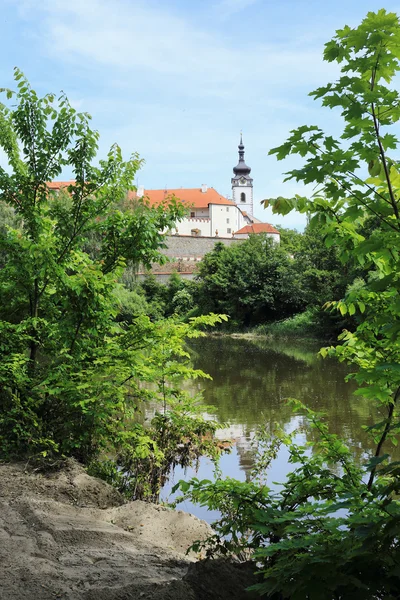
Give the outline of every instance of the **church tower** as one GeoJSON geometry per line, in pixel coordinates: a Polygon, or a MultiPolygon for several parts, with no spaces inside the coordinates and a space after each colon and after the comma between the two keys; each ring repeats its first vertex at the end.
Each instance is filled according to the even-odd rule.
{"type": "Polygon", "coordinates": [[[253,180],[250,176],[251,168],[247,166],[244,160],[244,147],[241,133],[239,147],[239,161],[236,167],[233,168],[234,176],[231,180],[232,186],[232,199],[238,206],[242,210],[248,213],[249,216],[253,216],[253,180]]]}

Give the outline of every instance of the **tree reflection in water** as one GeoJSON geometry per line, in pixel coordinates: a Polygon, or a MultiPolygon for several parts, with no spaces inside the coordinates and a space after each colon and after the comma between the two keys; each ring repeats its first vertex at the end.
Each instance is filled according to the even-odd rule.
{"type": "MultiPolygon", "coordinates": [[[[221,467],[224,474],[239,479],[244,479],[252,466],[254,453],[252,443],[257,426],[263,425],[272,435],[277,423],[288,431],[298,426],[303,430],[300,439],[312,441],[315,431],[310,429],[302,418],[294,414],[287,402],[287,398],[297,398],[314,410],[326,413],[330,431],[347,441],[357,459],[362,460],[365,452],[374,450],[372,439],[361,427],[379,421],[379,415],[372,413],[370,403],[362,397],[352,395],[355,388],[353,382],[345,383],[348,368],[332,359],[322,359],[317,356],[319,345],[299,342],[287,344],[258,338],[208,337],[190,341],[189,348],[194,366],[210,374],[213,379],[190,383],[197,393],[200,386],[204,391],[204,403],[215,407],[214,414],[220,422],[230,424],[222,435],[235,439],[231,456],[222,456],[221,467]]],[[[289,469],[286,450],[282,448],[272,466],[268,482],[282,480],[289,469]]],[[[212,464],[201,464],[198,477],[212,478],[212,464]]],[[[195,473],[177,473],[173,479],[188,478],[195,473]]]]}

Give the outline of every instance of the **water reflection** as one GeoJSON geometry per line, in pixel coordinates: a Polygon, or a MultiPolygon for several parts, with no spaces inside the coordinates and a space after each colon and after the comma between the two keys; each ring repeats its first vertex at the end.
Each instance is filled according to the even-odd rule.
{"type": "Polygon", "coordinates": [[[345,382],[347,367],[332,359],[320,359],[317,355],[319,346],[274,344],[258,339],[207,338],[191,341],[190,345],[194,366],[209,373],[214,379],[203,383],[205,401],[215,407],[215,413],[221,422],[230,422],[243,432],[238,437],[239,447],[243,445],[245,455],[254,430],[262,423],[273,432],[275,423],[288,428],[294,416],[291,408],[287,402],[287,398],[298,398],[313,410],[326,412],[331,432],[347,440],[357,454],[361,454],[361,447],[365,450],[372,449],[372,440],[362,429],[362,425],[372,424],[377,415],[371,412],[371,402],[353,395],[355,388],[354,382],[345,382]]]}
{"type": "MultiPolygon", "coordinates": [[[[304,422],[287,403],[287,398],[297,398],[314,410],[326,413],[330,431],[347,441],[357,459],[361,460],[374,447],[372,439],[361,427],[378,421],[380,416],[371,409],[371,403],[362,397],[352,395],[356,387],[353,382],[345,383],[348,368],[332,359],[320,359],[317,355],[319,345],[273,343],[260,339],[221,337],[211,337],[190,341],[189,347],[194,367],[210,374],[213,380],[190,383],[195,392],[200,387],[204,389],[204,402],[213,406],[214,417],[222,423],[229,424],[218,436],[233,439],[235,444],[232,454],[222,458],[221,467],[224,474],[241,480],[245,479],[253,465],[253,450],[252,443],[255,431],[262,423],[271,434],[277,424],[289,431],[304,422]]],[[[269,481],[282,481],[291,466],[287,464],[287,451],[283,448],[271,468],[269,481]]],[[[212,477],[212,465],[204,460],[197,476],[208,478],[212,477]]],[[[305,425],[302,438],[311,441],[316,433],[305,425]]],[[[177,471],[174,475],[174,480],[195,475],[177,471]]],[[[204,519],[204,514],[189,508],[204,519]]],[[[166,488],[164,495],[169,494],[166,488]]]]}

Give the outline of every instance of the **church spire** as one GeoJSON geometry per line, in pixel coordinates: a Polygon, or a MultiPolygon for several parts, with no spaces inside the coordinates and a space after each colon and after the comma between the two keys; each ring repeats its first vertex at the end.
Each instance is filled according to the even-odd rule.
{"type": "Polygon", "coordinates": [[[250,175],[251,169],[245,162],[244,154],[245,152],[245,147],[243,143],[243,139],[242,132],[240,132],[240,141],[238,146],[239,162],[233,169],[234,175],[231,180],[232,186],[232,198],[235,203],[240,209],[242,215],[252,216],[253,212],[253,180],[250,175]]]}
{"type": "Polygon", "coordinates": [[[239,161],[237,166],[233,168],[233,171],[236,176],[249,176],[250,172],[251,172],[251,168],[247,166],[244,160],[244,146],[242,138],[242,131],[240,134],[240,142],[238,146],[239,156],[239,161]]]}

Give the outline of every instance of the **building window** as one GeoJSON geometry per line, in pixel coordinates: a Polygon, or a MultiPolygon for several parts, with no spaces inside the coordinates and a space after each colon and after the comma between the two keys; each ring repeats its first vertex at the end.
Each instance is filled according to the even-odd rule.
{"type": "Polygon", "coordinates": [[[226,221],[228,225],[230,221],[228,217],[226,220],[226,221]]]}
{"type": "Polygon", "coordinates": [[[227,207],[226,210],[226,212],[229,212],[229,207],[227,207]]]}
{"type": "Polygon", "coordinates": [[[195,212],[191,212],[190,215],[191,218],[194,218],[195,216],[195,212]]]}
{"type": "Polygon", "coordinates": [[[231,228],[227,228],[227,233],[230,234],[231,234],[231,228]]]}
{"type": "Polygon", "coordinates": [[[246,195],[243,191],[240,196],[240,201],[242,202],[246,202],[246,195]]]}

